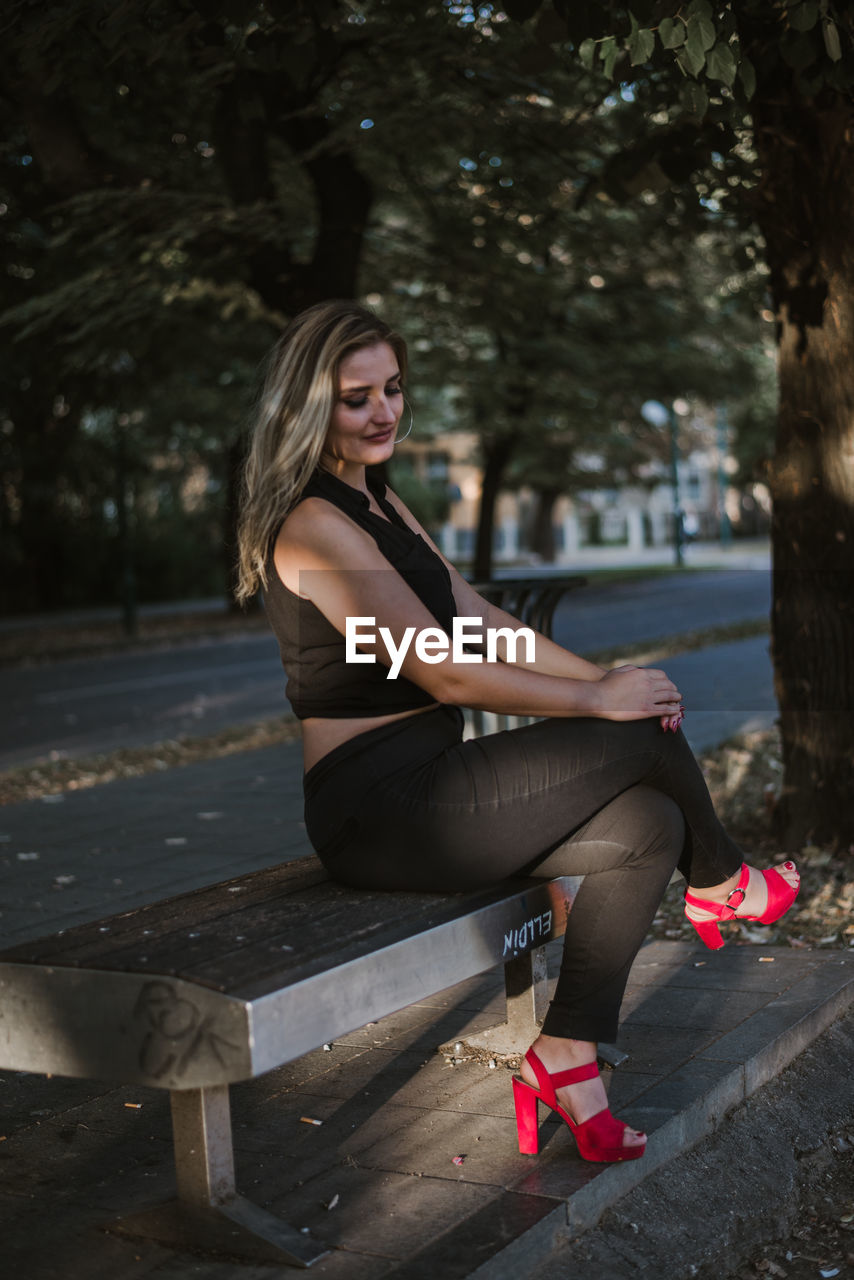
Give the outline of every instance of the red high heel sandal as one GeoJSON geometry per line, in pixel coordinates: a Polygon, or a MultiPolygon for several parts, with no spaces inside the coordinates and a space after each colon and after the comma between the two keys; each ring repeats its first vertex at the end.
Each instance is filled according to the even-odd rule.
{"type": "Polygon", "coordinates": [[[645,1152],[645,1144],[636,1146],[623,1146],[623,1134],[628,1126],[614,1117],[608,1107],[581,1123],[576,1123],[558,1103],[555,1089],[597,1077],[599,1071],[595,1061],[579,1067],[549,1074],[533,1049],[529,1049],[525,1056],[536,1075],[539,1089],[516,1077],[512,1079],[520,1153],[534,1155],[538,1154],[538,1102],[542,1102],[556,1112],[569,1127],[575,1139],[580,1156],[590,1162],[617,1162],[639,1158],[645,1152]]]}
{"type": "MultiPolygon", "coordinates": [[[[763,915],[737,915],[737,907],[743,904],[751,872],[746,864],[742,864],[741,874],[738,884],[728,895],[725,903],[718,903],[698,897],[685,891],[686,915],[707,947],[711,949],[720,949],[725,945],[720,930],[720,924],[736,919],[769,924],[776,922],[791,908],[799,891],[800,880],[793,888],[776,867],[761,871],[767,885],[767,904],[763,915]],[[687,914],[687,905],[714,913],[718,920],[693,921],[687,914]],[[735,895],[740,895],[735,905],[731,901],[735,895]]],[[[788,861],[784,866],[788,869],[794,869],[794,864],[788,861]]]]}

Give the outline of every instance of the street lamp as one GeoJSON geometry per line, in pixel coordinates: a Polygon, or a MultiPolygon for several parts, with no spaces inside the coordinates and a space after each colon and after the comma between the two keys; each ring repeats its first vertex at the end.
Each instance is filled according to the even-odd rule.
{"type": "Polygon", "coordinates": [[[655,400],[647,400],[641,407],[641,414],[645,421],[662,431],[666,425],[669,429],[670,461],[670,474],[673,503],[673,517],[675,564],[681,568],[684,564],[684,514],[681,507],[678,472],[677,411],[675,402],[667,405],[655,400]]]}
{"type": "Polygon", "coordinates": [[[717,485],[718,489],[719,521],[719,532],[721,547],[725,549],[731,545],[732,537],[731,525],[726,508],[726,495],[727,481],[725,467],[725,460],[728,449],[728,420],[727,409],[725,403],[719,403],[716,413],[718,469],[717,485]]]}

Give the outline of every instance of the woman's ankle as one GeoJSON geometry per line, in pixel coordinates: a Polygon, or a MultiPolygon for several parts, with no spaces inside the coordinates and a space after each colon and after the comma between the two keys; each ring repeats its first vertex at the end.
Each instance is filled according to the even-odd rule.
{"type": "Polygon", "coordinates": [[[546,1065],[546,1060],[558,1061],[562,1064],[569,1065],[583,1064],[595,1060],[598,1047],[596,1042],[587,1041],[549,1035],[542,1032],[530,1047],[534,1052],[546,1065]]]}
{"type": "MultiPolygon", "coordinates": [[[[726,901],[729,896],[738,886],[746,864],[742,865],[730,878],[711,886],[695,887],[689,883],[686,890],[695,897],[722,903],[726,901]]],[[[751,870],[748,866],[748,875],[751,870]]]]}

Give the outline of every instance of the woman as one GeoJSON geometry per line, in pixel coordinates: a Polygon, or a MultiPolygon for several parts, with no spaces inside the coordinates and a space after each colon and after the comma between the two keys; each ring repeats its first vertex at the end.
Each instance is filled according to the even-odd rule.
{"type": "Polygon", "coordinates": [[[370,311],[345,301],[311,307],[290,324],[273,352],[247,467],[240,542],[242,599],[263,587],[268,615],[279,640],[291,703],[304,725],[306,831],[332,877],[355,887],[457,892],[516,876],[584,875],[567,924],[561,973],[543,1028],[513,1083],[521,1150],[537,1153],[537,1101],[552,1107],[569,1124],[584,1159],[613,1162],[642,1156],[646,1138],[611,1115],[596,1064],[597,1041],[613,1041],[629,969],[677,865],[689,883],[685,911],[708,946],[722,946],[718,922],[734,918],[774,922],[792,905],[799,885],[793,863],[760,873],[748,867],[715,816],[701,772],[680,730],[680,693],[663,671],[624,666],[608,671],[537,635],[533,654],[499,635],[491,662],[476,652],[444,653],[456,615],[494,630],[522,625],[478,595],[442,555],[400,499],[365,469],[391,458],[404,409],[405,343],[370,311]],[[545,719],[518,729],[463,742],[460,705],[545,719]]]}

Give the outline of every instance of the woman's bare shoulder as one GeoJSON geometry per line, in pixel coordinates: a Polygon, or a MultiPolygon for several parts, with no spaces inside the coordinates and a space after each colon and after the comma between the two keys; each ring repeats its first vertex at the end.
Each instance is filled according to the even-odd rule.
{"type": "Polygon", "coordinates": [[[336,506],[320,497],[308,496],[300,500],[289,512],[280,527],[276,543],[276,547],[312,543],[317,535],[329,530],[340,528],[347,518],[336,506]]]}
{"type": "Polygon", "coordinates": [[[279,530],[274,547],[274,563],[280,578],[290,590],[296,591],[301,571],[336,569],[343,570],[381,567],[386,564],[372,537],[342,511],[322,498],[311,496],[300,501],[287,516],[279,530]]]}

